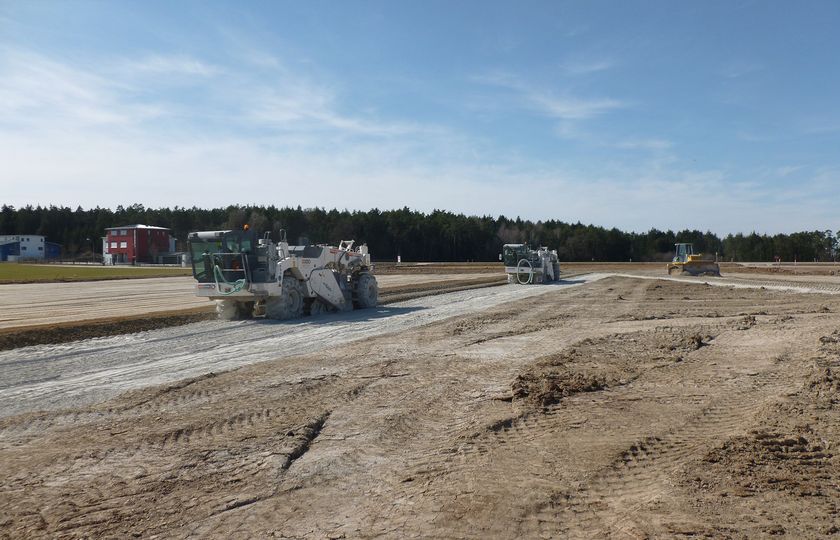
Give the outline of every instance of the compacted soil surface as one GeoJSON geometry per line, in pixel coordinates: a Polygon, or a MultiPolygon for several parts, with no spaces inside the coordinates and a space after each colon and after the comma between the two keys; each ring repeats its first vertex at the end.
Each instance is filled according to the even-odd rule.
{"type": "MultiPolygon", "coordinates": [[[[0,351],[24,346],[67,342],[84,339],[146,331],[216,318],[215,303],[207,299],[195,296],[195,281],[191,278],[164,278],[141,280],[117,280],[105,282],[0,285],[0,351]]],[[[391,274],[378,277],[381,305],[416,297],[507,283],[505,273],[456,274],[391,274]]]]}
{"type": "MultiPolygon", "coordinates": [[[[707,285],[703,282],[602,276],[570,287],[523,288],[523,297],[470,308],[451,317],[417,322],[393,332],[343,342],[324,332],[322,349],[165,384],[131,390],[105,400],[39,412],[37,408],[0,418],[0,538],[192,537],[251,538],[840,538],[840,295],[707,285]]],[[[40,385],[48,385],[49,364],[40,385]]]]}

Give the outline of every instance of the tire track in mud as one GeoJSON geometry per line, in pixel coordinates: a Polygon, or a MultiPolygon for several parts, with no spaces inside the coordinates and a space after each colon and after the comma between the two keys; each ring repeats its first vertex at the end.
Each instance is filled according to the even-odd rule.
{"type": "MultiPolygon", "coordinates": [[[[645,523],[640,511],[661,497],[668,495],[672,489],[669,482],[678,468],[694,457],[699,456],[718,440],[744,433],[752,427],[751,420],[770,404],[783,399],[784,391],[795,387],[786,373],[790,369],[782,363],[772,362],[762,371],[749,371],[738,377],[718,379],[719,391],[703,402],[698,412],[688,418],[684,424],[662,432],[641,437],[622,451],[612,463],[581,483],[576,489],[555,491],[543,504],[525,514],[520,531],[524,536],[561,534],[577,538],[600,537],[604,535],[647,536],[651,526],[645,523]]],[[[663,382],[674,382],[674,377],[666,377],[663,382]]]]}
{"type": "MultiPolygon", "coordinates": [[[[300,416],[306,414],[306,407],[279,406],[274,408],[263,408],[241,411],[221,419],[213,419],[209,422],[199,426],[189,425],[144,439],[143,444],[160,449],[195,446],[212,447],[215,440],[226,440],[235,435],[241,439],[256,435],[271,436],[273,426],[284,425],[282,421],[290,416],[300,416]]],[[[343,402],[352,401],[374,381],[368,381],[354,386],[343,392],[343,402]]],[[[285,437],[297,437],[299,433],[314,429],[312,420],[301,424],[295,424],[285,431],[285,437]]],[[[321,419],[317,429],[318,434],[332,411],[328,410],[317,417],[321,419]]],[[[340,384],[337,379],[330,383],[340,384]]],[[[297,459],[297,454],[290,461],[297,459]]]]}
{"type": "MultiPolygon", "coordinates": [[[[182,391],[188,387],[216,376],[213,372],[202,376],[185,380],[173,385],[166,386],[150,397],[127,404],[115,404],[105,407],[95,405],[88,408],[66,412],[59,411],[46,415],[39,413],[27,413],[13,418],[13,422],[6,419],[0,419],[0,437],[14,436],[37,435],[48,429],[59,427],[71,428],[96,422],[128,417],[138,417],[155,411],[178,408],[186,406],[193,407],[207,403],[229,392],[232,385],[214,385],[213,387],[194,390],[182,391]]],[[[123,401],[129,400],[124,396],[123,401]]]]}
{"type": "Polygon", "coordinates": [[[422,502],[426,497],[472,501],[445,520],[460,525],[441,533],[439,537],[458,535],[466,537],[494,536],[554,537],[559,534],[574,538],[624,530],[632,526],[635,511],[664,490],[673,471],[716,439],[744,431],[750,418],[790,386],[783,364],[775,361],[761,369],[736,376],[722,369],[706,390],[699,389],[692,395],[663,394],[661,388],[680,388],[680,381],[696,379],[714,357],[705,346],[696,358],[648,370],[620,386],[569,397],[563,403],[540,410],[527,410],[519,415],[498,421],[471,435],[460,434],[461,442],[430,451],[407,464],[405,472],[392,479],[393,499],[404,502],[420,520],[434,521],[436,513],[426,514],[422,502]],[[558,490],[559,485],[575,485],[572,478],[559,478],[550,473],[564,457],[544,450],[548,448],[562,449],[568,431],[585,428],[589,411],[594,407],[606,409],[623,400],[657,402],[666,408],[673,398],[696,409],[683,425],[673,426],[663,432],[637,437],[609,464],[574,490],[558,490]],[[488,529],[488,517],[475,510],[488,508],[499,498],[499,493],[529,493],[518,502],[521,515],[497,518],[504,524],[488,529]],[[502,478],[487,473],[491,470],[507,471],[502,478]],[[641,501],[625,508],[624,499],[641,501]]]}
{"type": "MultiPolygon", "coordinates": [[[[357,471],[360,462],[381,461],[383,456],[390,456],[388,470],[402,469],[402,462],[412,454],[408,449],[427,445],[429,438],[444,437],[451,440],[468,429],[475,429],[476,419],[472,412],[480,409],[484,402],[494,401],[497,377],[484,372],[516,370],[506,364],[528,359],[468,360],[459,353],[472,348],[475,335],[495,335],[499,327],[529,325],[535,313],[534,308],[517,303],[498,308],[488,314],[448,320],[419,329],[409,341],[383,351],[385,356],[393,360],[392,369],[385,369],[351,405],[335,410],[331,427],[313,457],[319,463],[317,476],[313,479],[311,469],[299,469],[289,481],[305,490],[300,496],[309,493],[313,482],[330,485],[335,481],[327,471],[357,471]],[[460,370],[464,376],[454,379],[449,374],[460,370]],[[361,440],[365,444],[356,451],[351,450],[361,440]],[[439,335],[450,336],[447,341],[440,340],[439,335]]],[[[242,533],[262,519],[255,518],[247,527],[230,521],[209,523],[197,530],[198,535],[222,526],[226,534],[242,533]]],[[[557,307],[553,302],[544,302],[537,309],[540,318],[555,314],[557,307]]],[[[255,511],[258,515],[270,514],[272,502],[255,511]]],[[[286,530],[290,537],[306,536],[302,530],[286,530]]],[[[376,501],[383,495],[379,489],[374,489],[376,501]]],[[[362,488],[348,486],[349,491],[362,488]]]]}
{"type": "MultiPolygon", "coordinates": [[[[164,430],[146,437],[108,440],[109,445],[80,450],[52,458],[46,477],[72,475],[71,471],[98,470],[104,482],[76,477],[74,482],[56,487],[66,495],[61,500],[74,501],[72,505],[53,509],[33,523],[34,516],[19,515],[20,508],[15,508],[17,525],[30,520],[30,532],[39,531],[46,537],[56,533],[85,536],[93,531],[127,534],[127,529],[114,529],[115,524],[138,523],[152,517],[165,529],[178,523],[180,510],[177,498],[170,497],[170,488],[179,484],[197,486],[189,505],[193,514],[208,518],[247,506],[272,497],[284,488],[282,480],[289,469],[308,452],[332,414],[330,407],[356,400],[375,379],[345,380],[327,377],[322,382],[333,389],[307,389],[302,391],[311,398],[300,402],[298,406],[286,407],[282,396],[275,397],[275,408],[245,409],[217,420],[212,409],[203,415],[209,422],[199,426],[194,419],[184,427],[164,430]],[[145,499],[146,494],[154,494],[153,512],[145,499]],[[160,469],[161,456],[167,456],[165,469],[160,469]],[[263,451],[247,452],[250,447],[263,447],[263,451]],[[195,458],[203,464],[195,468],[195,458]]],[[[234,395],[231,400],[234,407],[242,405],[243,398],[234,395]]],[[[77,436],[87,440],[91,435],[82,431],[77,436]]],[[[177,416],[166,423],[178,425],[177,416]]],[[[102,428],[88,427],[98,433],[102,428]]],[[[134,405],[148,405],[148,400],[134,405]]],[[[154,416],[154,410],[144,416],[154,416]]]]}
{"type": "Polygon", "coordinates": [[[57,411],[51,414],[29,413],[7,419],[0,419],[0,434],[3,438],[14,437],[20,442],[26,440],[26,436],[36,436],[49,429],[74,429],[97,422],[125,420],[135,418],[161,411],[171,413],[181,409],[193,409],[197,406],[211,403],[221,397],[230,395],[234,384],[215,384],[198,389],[191,389],[196,385],[215,377],[213,372],[198,377],[184,380],[172,385],[167,385],[148,397],[133,398],[130,391],[116,403],[112,402],[106,407],[97,405],[67,412],[57,411]]]}
{"type": "MultiPolygon", "coordinates": [[[[433,453],[422,456],[410,464],[408,477],[420,476],[425,472],[434,473],[448,470],[456,459],[466,466],[470,454],[484,455],[497,443],[512,448],[523,442],[515,437],[529,437],[519,434],[523,431],[537,432],[550,435],[563,429],[557,418],[562,409],[550,408],[540,412],[531,410],[498,421],[478,432],[473,431],[478,426],[468,423],[439,426],[435,432],[463,440],[459,444],[439,448],[433,453]],[[486,430],[495,435],[491,441],[481,441],[486,430]],[[466,427],[472,427],[473,432],[465,434],[466,427]]],[[[526,319],[515,326],[524,328],[524,334],[555,330],[569,324],[569,315],[565,313],[555,313],[545,307],[535,312],[533,308],[523,303],[519,303],[504,311],[486,313],[460,318],[454,322],[449,333],[454,336],[464,335],[470,337],[459,349],[499,339],[520,336],[523,332],[508,330],[496,330],[496,328],[511,325],[515,318],[526,319]]],[[[623,300],[621,304],[613,313],[631,313],[655,284],[635,281],[631,283],[628,291],[622,287],[609,287],[605,290],[623,300]]],[[[501,399],[508,402],[513,398],[509,396],[501,399]]],[[[602,338],[611,334],[608,329],[602,338]]],[[[573,342],[568,346],[574,348],[577,344],[573,342]]],[[[583,342],[593,338],[588,336],[583,342]]]]}
{"type": "Polygon", "coordinates": [[[585,537],[618,534],[633,535],[640,511],[645,505],[667,494],[670,489],[668,482],[676,469],[690,457],[698,455],[709,446],[709,441],[719,440],[747,431],[746,422],[771,401],[778,399],[777,392],[787,386],[785,382],[779,384],[778,377],[765,377],[763,395],[757,400],[754,392],[731,392],[724,399],[713,400],[683,426],[670,432],[646,437],[632,444],[609,466],[587,481],[575,491],[565,491],[552,495],[549,501],[525,517],[521,531],[524,536],[562,533],[571,537],[585,537]],[[744,400],[749,395],[751,405],[744,407],[744,400]]]}
{"type": "MultiPolygon", "coordinates": [[[[67,496],[69,508],[65,508],[60,517],[40,516],[41,530],[87,536],[90,530],[111,530],[112,521],[130,520],[135,510],[134,504],[140,507],[146,496],[160,497],[160,483],[180,479],[184,473],[183,464],[176,458],[166,472],[151,475],[143,463],[150,461],[150,453],[139,448],[134,450],[106,451],[86,458],[96,461],[98,468],[117,470],[128,465],[132,470],[131,483],[123,482],[124,489],[118,489],[112,484],[105,490],[89,483],[78,487],[82,492],[73,494],[82,504],[73,502],[73,496],[67,496]]],[[[195,512],[196,506],[205,508],[198,511],[209,517],[247,506],[272,497],[278,492],[283,475],[299,459],[304,456],[321,432],[331,413],[327,410],[275,437],[275,446],[271,451],[240,458],[234,463],[210,460],[205,466],[211,468],[204,475],[228,480],[234,479],[239,488],[216,496],[204,494],[199,490],[190,505],[195,512]],[[266,483],[263,477],[270,470],[273,482],[266,483]]],[[[174,432],[171,445],[165,445],[158,450],[185,452],[186,448],[172,448],[167,446],[189,446],[192,441],[189,433],[174,432]]],[[[155,512],[174,520],[179,510],[163,498],[155,512]]],[[[233,428],[246,424],[247,420],[240,417],[235,420],[233,428]]],[[[218,448],[223,449],[230,445],[223,445],[218,448]]]]}

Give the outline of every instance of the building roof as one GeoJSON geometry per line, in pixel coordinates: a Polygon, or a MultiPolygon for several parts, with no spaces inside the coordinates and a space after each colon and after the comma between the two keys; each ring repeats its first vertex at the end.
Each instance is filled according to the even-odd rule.
{"type": "Polygon", "coordinates": [[[154,226],[150,226],[141,224],[135,224],[133,225],[129,225],[114,227],[109,227],[104,230],[128,229],[139,229],[160,230],[171,230],[168,228],[154,226]]]}

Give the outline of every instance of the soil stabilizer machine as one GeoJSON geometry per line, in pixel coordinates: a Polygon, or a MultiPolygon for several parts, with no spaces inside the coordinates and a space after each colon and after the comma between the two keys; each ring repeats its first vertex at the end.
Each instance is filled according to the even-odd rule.
{"type": "Polygon", "coordinates": [[[695,254],[693,250],[693,244],[689,243],[677,243],[675,246],[675,256],[670,264],[668,263],[667,268],[669,275],[688,275],[699,276],[703,275],[720,276],[720,269],[718,263],[708,259],[699,253],[695,254]]]}
{"type": "Polygon", "coordinates": [[[285,320],[332,311],[346,311],[377,306],[378,298],[378,287],[367,246],[354,247],[354,241],[342,241],[339,246],[313,245],[289,246],[283,230],[277,243],[273,242],[267,232],[262,239],[247,227],[243,230],[206,231],[189,233],[188,239],[194,277],[197,281],[196,294],[216,301],[219,317],[225,319],[260,317],[285,320]]]}
{"type": "Polygon", "coordinates": [[[529,248],[528,244],[505,244],[500,258],[504,263],[509,283],[530,284],[551,282],[559,280],[560,268],[556,250],[550,250],[546,247],[540,247],[536,250],[529,248]]]}

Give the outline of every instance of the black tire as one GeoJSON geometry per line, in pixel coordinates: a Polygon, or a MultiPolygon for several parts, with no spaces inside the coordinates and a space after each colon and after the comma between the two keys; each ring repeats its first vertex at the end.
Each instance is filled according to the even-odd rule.
{"type": "Polygon", "coordinates": [[[266,302],[266,317],[271,319],[284,320],[294,319],[303,316],[304,310],[304,298],[299,281],[295,278],[291,276],[284,276],[282,283],[282,290],[280,296],[270,297],[266,302]]]}
{"type": "Polygon", "coordinates": [[[355,309],[362,309],[375,307],[378,303],[378,284],[374,276],[368,272],[360,272],[354,277],[353,284],[353,305],[355,309]]]}

